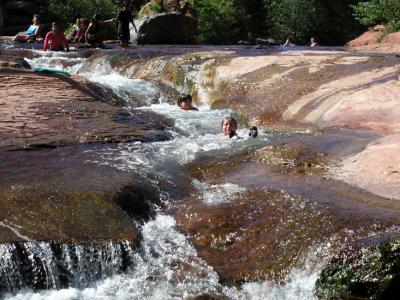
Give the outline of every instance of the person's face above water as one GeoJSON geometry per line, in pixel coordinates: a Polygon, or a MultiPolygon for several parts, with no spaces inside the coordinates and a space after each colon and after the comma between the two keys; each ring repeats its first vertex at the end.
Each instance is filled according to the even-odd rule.
{"type": "Polygon", "coordinates": [[[180,103],[180,105],[181,109],[186,110],[191,110],[193,108],[192,103],[192,101],[188,99],[185,100],[180,103]]]}
{"type": "Polygon", "coordinates": [[[37,25],[39,22],[40,21],[36,18],[33,18],[33,24],[37,25]]]}
{"type": "Polygon", "coordinates": [[[224,120],[222,127],[223,134],[228,137],[231,132],[236,132],[237,129],[236,126],[235,122],[232,120],[224,120]]]}

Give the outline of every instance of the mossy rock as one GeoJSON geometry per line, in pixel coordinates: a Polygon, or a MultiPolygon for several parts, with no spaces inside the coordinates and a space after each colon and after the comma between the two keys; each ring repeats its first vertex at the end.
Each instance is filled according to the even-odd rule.
{"type": "Polygon", "coordinates": [[[185,13],[188,9],[189,5],[188,1],[184,0],[152,0],[143,6],[139,12],[139,16],[141,17],[148,16],[153,16],[160,13],[167,12],[180,12],[185,13]]]}
{"type": "Polygon", "coordinates": [[[323,270],[316,284],[316,292],[317,296],[324,299],[399,299],[400,291],[400,234],[382,237],[377,240],[363,242],[364,245],[360,247],[354,245],[346,251],[331,261],[329,265],[323,270]],[[359,248],[355,251],[354,252],[354,248],[359,248]]]}

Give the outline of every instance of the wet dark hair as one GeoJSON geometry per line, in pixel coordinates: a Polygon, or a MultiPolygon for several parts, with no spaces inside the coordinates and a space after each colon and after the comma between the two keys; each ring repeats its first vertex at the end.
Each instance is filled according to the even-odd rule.
{"type": "Polygon", "coordinates": [[[186,95],[184,96],[179,99],[178,99],[177,103],[179,107],[180,106],[182,102],[187,101],[185,100],[190,100],[190,102],[192,102],[192,98],[191,95],[186,95]]]}
{"type": "Polygon", "coordinates": [[[222,130],[225,121],[231,121],[235,124],[236,130],[238,126],[237,125],[237,120],[236,122],[235,118],[231,117],[226,117],[222,120],[221,124],[221,128],[222,130]]]}

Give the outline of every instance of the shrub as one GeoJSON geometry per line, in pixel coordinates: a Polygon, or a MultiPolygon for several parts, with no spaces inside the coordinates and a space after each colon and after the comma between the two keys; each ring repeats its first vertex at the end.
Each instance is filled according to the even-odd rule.
{"type": "Polygon", "coordinates": [[[266,0],[266,7],[269,17],[268,21],[271,35],[277,39],[284,40],[289,37],[292,40],[298,43],[306,43],[314,33],[313,33],[315,26],[315,8],[312,0],[283,0],[279,1],[275,0],[266,0]]]}
{"type": "Polygon", "coordinates": [[[65,25],[75,21],[78,18],[82,17],[89,18],[96,13],[103,19],[113,17],[118,13],[119,7],[114,0],[109,0],[48,0],[48,9],[51,15],[61,23],[65,25]]]}
{"type": "Polygon", "coordinates": [[[198,41],[201,43],[223,44],[235,42],[238,35],[236,24],[237,23],[236,14],[236,9],[233,0],[194,0],[193,3],[194,8],[198,16],[198,41]]]}
{"type": "Polygon", "coordinates": [[[373,0],[368,2],[362,2],[355,6],[354,7],[356,17],[359,22],[364,25],[368,25],[383,24],[388,25],[386,29],[387,33],[396,31],[400,30],[400,0],[373,0]]]}

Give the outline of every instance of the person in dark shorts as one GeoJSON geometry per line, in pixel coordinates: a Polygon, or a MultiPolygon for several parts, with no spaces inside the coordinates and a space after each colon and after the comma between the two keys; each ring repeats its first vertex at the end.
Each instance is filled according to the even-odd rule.
{"type": "Polygon", "coordinates": [[[118,16],[116,19],[118,22],[118,38],[119,38],[121,42],[121,46],[128,46],[130,38],[130,33],[129,24],[132,23],[132,24],[135,29],[136,32],[137,30],[133,20],[133,15],[131,10],[129,10],[129,5],[126,1],[123,5],[123,9],[119,12],[118,16]]]}

